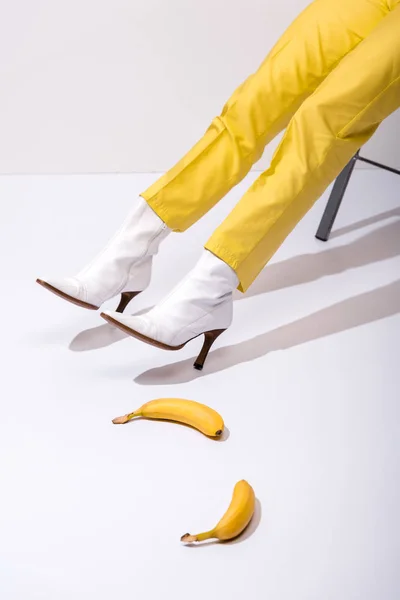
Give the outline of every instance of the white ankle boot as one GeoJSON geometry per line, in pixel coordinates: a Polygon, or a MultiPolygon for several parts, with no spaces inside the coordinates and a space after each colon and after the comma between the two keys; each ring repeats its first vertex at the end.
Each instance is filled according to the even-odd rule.
{"type": "Polygon", "coordinates": [[[181,348],[189,341],[201,334],[205,335],[204,345],[194,365],[198,369],[202,369],[209,350],[215,339],[229,327],[232,321],[233,304],[232,293],[239,283],[237,276],[231,267],[208,251],[206,249],[196,266],[187,276],[171,293],[168,297],[147,313],[139,316],[123,316],[112,311],[105,311],[100,314],[107,321],[140,340],[163,349],[172,350],[177,350],[181,348]]]}
{"type": "Polygon", "coordinates": [[[143,198],[139,197],[135,200],[133,207],[121,227],[98,256],[86,267],[73,277],[38,279],[37,282],[54,293],[80,306],[91,309],[98,309],[103,302],[121,293],[121,299],[117,311],[122,312],[130,300],[148,286],[151,278],[152,257],[157,253],[160,242],[167,236],[170,230],[152,209],[143,198]]]}

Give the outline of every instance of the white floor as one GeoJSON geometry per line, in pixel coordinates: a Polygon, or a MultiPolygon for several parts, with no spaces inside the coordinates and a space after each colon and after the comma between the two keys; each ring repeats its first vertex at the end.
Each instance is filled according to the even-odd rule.
{"type": "MultiPolygon", "coordinates": [[[[122,220],[131,198],[157,176],[4,177],[0,179],[1,335],[0,591],[5,600],[129,600],[247,598],[251,600],[397,600],[400,593],[400,491],[399,476],[400,418],[400,177],[373,170],[355,172],[329,244],[313,238],[328,195],[324,196],[294,232],[246,296],[236,295],[234,325],[221,339],[201,375],[190,366],[200,343],[196,341],[179,353],[166,353],[126,337],[102,322],[98,314],[66,303],[35,284],[36,276],[73,273],[97,251],[122,220]],[[186,397],[210,404],[222,413],[231,434],[223,442],[214,442],[191,429],[172,424],[139,421],[123,427],[112,426],[111,419],[159,396],[186,397]],[[256,517],[248,532],[234,543],[186,547],[179,542],[181,534],[212,528],[227,507],[234,483],[243,477],[254,486],[259,502],[256,517]]],[[[151,306],[175,284],[197,259],[203,242],[249,184],[249,179],[189,233],[169,237],[157,261],[152,288],[131,304],[131,312],[151,306]]]]}

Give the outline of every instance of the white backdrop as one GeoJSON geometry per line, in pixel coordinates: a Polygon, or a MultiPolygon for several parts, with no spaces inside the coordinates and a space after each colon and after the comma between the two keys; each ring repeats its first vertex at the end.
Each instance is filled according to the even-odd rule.
{"type": "MultiPolygon", "coordinates": [[[[308,0],[245,0],[61,0],[0,0],[0,173],[146,172],[166,170],[196,141],[239,83],[256,68],[291,20],[308,4],[308,0]]],[[[400,133],[400,116],[397,112],[376,136],[365,154],[393,165],[400,163],[397,141],[400,133]]],[[[266,166],[276,145],[270,145],[259,168],[266,166]]]]}

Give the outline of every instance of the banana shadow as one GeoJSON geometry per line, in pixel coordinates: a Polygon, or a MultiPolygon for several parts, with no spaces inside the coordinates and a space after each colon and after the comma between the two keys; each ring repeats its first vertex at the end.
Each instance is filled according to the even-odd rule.
{"type": "Polygon", "coordinates": [[[244,531],[240,535],[235,538],[231,540],[224,541],[216,540],[212,540],[199,543],[186,544],[186,548],[199,548],[206,547],[212,545],[220,545],[227,546],[245,542],[247,540],[255,533],[260,524],[262,517],[262,506],[260,500],[256,497],[255,504],[255,508],[253,516],[250,522],[244,531]]]}
{"type": "Polygon", "coordinates": [[[219,348],[210,354],[202,374],[192,368],[193,358],[148,370],[135,378],[135,382],[142,385],[164,385],[190,382],[198,378],[228,369],[239,364],[255,360],[270,353],[295,347],[327,336],[332,335],[392,316],[400,312],[400,279],[392,283],[368,292],[363,293],[332,305],[307,316],[245,341],[225,347],[219,348]]]}

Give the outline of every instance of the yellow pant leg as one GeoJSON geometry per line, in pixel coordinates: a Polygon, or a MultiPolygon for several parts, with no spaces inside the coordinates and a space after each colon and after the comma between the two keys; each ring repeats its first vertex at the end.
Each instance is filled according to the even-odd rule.
{"type": "Polygon", "coordinates": [[[242,84],[226,104],[220,116],[215,118],[203,137],[182,160],[147,190],[142,195],[170,228],[176,231],[184,231],[203,215],[245,176],[256,160],[260,157],[265,146],[276,134],[286,127],[292,116],[306,98],[310,95],[342,58],[352,50],[370,33],[389,11],[387,0],[316,0],[299,16],[282,37],[257,71],[242,84]]]}
{"type": "Polygon", "coordinates": [[[400,106],[400,5],[384,18],[369,36],[335,68],[310,98],[305,101],[292,119],[281,143],[276,152],[269,169],[259,177],[205,246],[236,270],[243,292],[248,287],[294,227],[361,146],[365,144],[377,128],[380,122],[400,106]]]}

